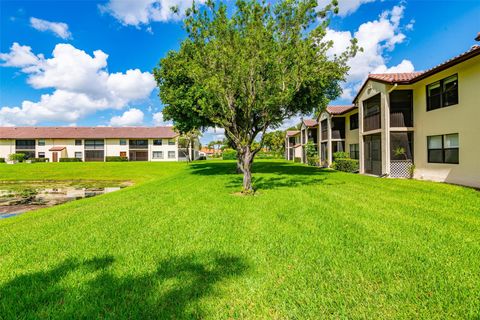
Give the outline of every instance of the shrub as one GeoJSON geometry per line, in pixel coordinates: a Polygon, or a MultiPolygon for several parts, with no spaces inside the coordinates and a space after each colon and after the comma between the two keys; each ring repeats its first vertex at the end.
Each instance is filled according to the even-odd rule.
{"type": "Polygon", "coordinates": [[[5,163],[5,158],[0,158],[0,163],[5,163]]]}
{"type": "Polygon", "coordinates": [[[222,156],[223,160],[236,160],[237,158],[237,152],[235,150],[231,149],[225,149],[223,152],[222,156]]]}
{"type": "Polygon", "coordinates": [[[294,162],[299,163],[301,162],[301,157],[295,157],[294,160],[294,162]]]}
{"type": "Polygon", "coordinates": [[[76,158],[61,158],[60,157],[59,162],[82,162],[82,159],[76,158]]]}
{"type": "Polygon", "coordinates": [[[37,163],[48,162],[48,158],[32,158],[28,160],[31,160],[32,163],[37,163]]]}
{"type": "Polygon", "coordinates": [[[354,159],[344,158],[337,158],[332,164],[332,168],[339,171],[350,172],[358,172],[359,168],[359,161],[354,159]]]}
{"type": "Polygon", "coordinates": [[[256,156],[257,159],[278,159],[282,158],[280,154],[273,152],[258,152],[256,156]]]}
{"type": "Polygon", "coordinates": [[[106,162],[119,162],[128,161],[128,158],[127,157],[117,156],[107,156],[105,159],[106,162]]]}
{"type": "Polygon", "coordinates": [[[347,152],[337,152],[333,153],[333,160],[340,159],[349,159],[350,157],[349,153],[347,152]]]}
{"type": "Polygon", "coordinates": [[[24,160],[25,156],[25,154],[23,153],[14,153],[9,155],[9,160],[14,161],[18,161],[20,162],[24,160]]]}
{"type": "Polygon", "coordinates": [[[307,158],[307,161],[308,165],[313,166],[319,166],[320,162],[319,156],[315,155],[316,156],[311,156],[307,158]]]}
{"type": "Polygon", "coordinates": [[[202,160],[207,160],[207,157],[205,156],[199,156],[197,160],[201,160],[204,161],[202,160]]]}

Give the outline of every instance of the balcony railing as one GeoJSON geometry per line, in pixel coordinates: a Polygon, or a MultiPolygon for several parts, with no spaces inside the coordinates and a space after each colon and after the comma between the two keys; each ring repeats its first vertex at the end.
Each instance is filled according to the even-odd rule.
{"type": "Polygon", "coordinates": [[[19,150],[35,150],[35,145],[16,145],[16,149],[19,150]]]}
{"type": "Polygon", "coordinates": [[[364,117],[363,126],[363,130],[365,131],[369,131],[379,129],[381,128],[381,122],[380,113],[375,113],[377,114],[374,114],[367,116],[364,117]]]}

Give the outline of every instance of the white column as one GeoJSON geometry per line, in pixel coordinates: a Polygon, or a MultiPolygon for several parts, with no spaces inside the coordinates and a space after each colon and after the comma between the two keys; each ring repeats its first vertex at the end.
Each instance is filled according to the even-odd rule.
{"type": "Polygon", "coordinates": [[[383,142],[382,149],[382,165],[384,165],[383,170],[383,174],[390,175],[390,112],[389,99],[389,95],[387,92],[384,96],[384,99],[382,99],[383,105],[382,112],[383,110],[382,137],[383,142]]]}
{"type": "Polygon", "coordinates": [[[332,122],[332,117],[330,114],[327,118],[327,162],[329,167],[331,165],[333,161],[332,144],[332,127],[331,120],[332,122]]]}
{"type": "Polygon", "coordinates": [[[364,149],[363,128],[363,105],[361,102],[357,102],[357,105],[359,113],[359,172],[361,173],[365,173],[364,168],[364,149]]]}

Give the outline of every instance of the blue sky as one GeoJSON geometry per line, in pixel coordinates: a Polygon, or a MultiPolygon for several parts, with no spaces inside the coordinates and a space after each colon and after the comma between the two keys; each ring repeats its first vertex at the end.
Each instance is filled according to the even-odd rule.
{"type": "MultiPolygon", "coordinates": [[[[0,125],[146,125],[163,124],[160,104],[151,71],[168,50],[175,50],[185,35],[181,25],[181,16],[174,15],[167,9],[177,3],[181,10],[188,5],[188,1],[176,0],[44,1],[0,1],[0,125]]],[[[369,72],[405,72],[429,68],[466,50],[475,43],[473,38],[480,30],[480,0],[440,1],[414,1],[340,0],[340,14],[332,20],[327,36],[336,43],[330,54],[342,51],[352,36],[357,37],[366,51],[351,61],[352,70],[345,85],[343,97],[333,103],[349,103],[362,81],[369,72]]],[[[223,133],[219,131],[205,134],[204,142],[223,133]]]]}

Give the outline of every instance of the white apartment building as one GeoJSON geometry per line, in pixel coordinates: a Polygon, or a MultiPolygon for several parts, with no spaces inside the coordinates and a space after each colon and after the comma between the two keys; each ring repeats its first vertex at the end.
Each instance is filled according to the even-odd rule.
{"type": "Polygon", "coordinates": [[[24,153],[27,158],[48,158],[50,162],[58,162],[62,158],[77,158],[83,161],[104,161],[108,157],[126,157],[130,161],[179,161],[198,158],[199,141],[189,148],[180,148],[178,142],[179,134],[170,127],[163,127],[26,127],[0,127],[0,158],[8,159],[9,155],[15,153],[24,153]]]}

